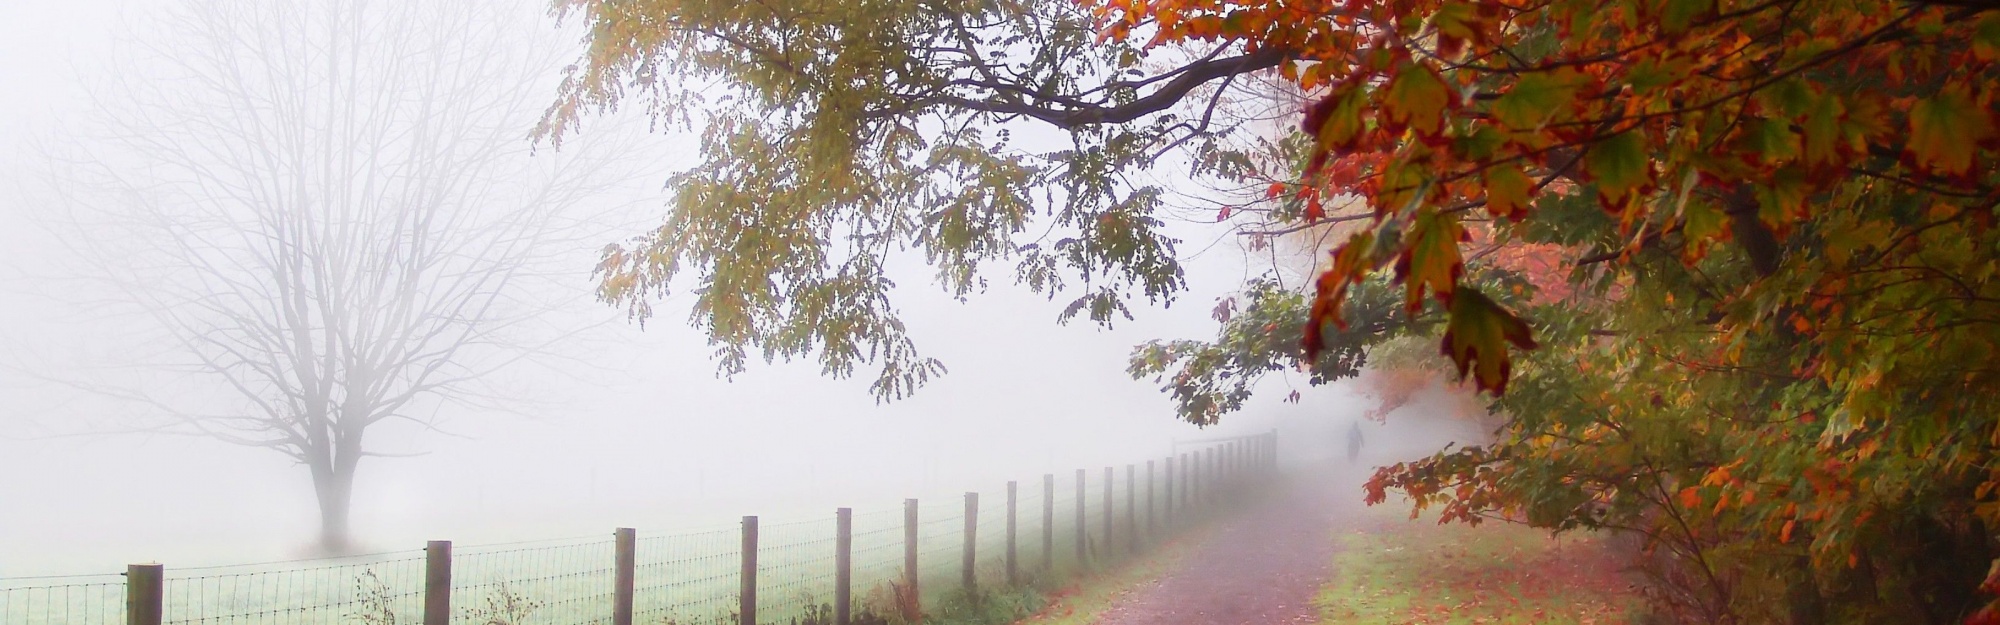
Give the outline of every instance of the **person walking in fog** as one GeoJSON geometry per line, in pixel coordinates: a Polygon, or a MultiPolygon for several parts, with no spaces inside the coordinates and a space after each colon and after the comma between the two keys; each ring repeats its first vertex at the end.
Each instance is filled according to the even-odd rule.
{"type": "Polygon", "coordinates": [[[1357,421],[1351,423],[1350,429],[1347,434],[1347,458],[1350,464],[1357,462],[1363,443],[1363,434],[1357,421]]]}

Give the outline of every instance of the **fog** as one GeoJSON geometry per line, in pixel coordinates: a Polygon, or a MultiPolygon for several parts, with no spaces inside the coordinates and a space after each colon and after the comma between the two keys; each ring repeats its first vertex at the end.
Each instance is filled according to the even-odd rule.
{"type": "MultiPolygon", "coordinates": [[[[439,402],[434,427],[399,426],[370,431],[370,448],[414,456],[371,458],[360,465],[354,492],[353,531],[358,551],[415,550],[428,538],[470,544],[602,534],[622,525],[648,531],[715,526],[747,513],[789,518],[831,514],[833,507],[885,508],[907,497],[945,496],[1058,474],[1167,457],[1176,441],[1280,431],[1280,456],[1298,467],[1333,456],[1340,436],[1368,403],[1343,385],[1309,389],[1301,378],[1272,380],[1246,410],[1204,430],[1177,420],[1156,382],[1129,380],[1124,367],[1132,346],[1149,339],[1212,337],[1211,304],[1255,270],[1215,224],[1173,223],[1187,261],[1189,289],[1173,307],[1141,309],[1109,330],[1086,322],[1055,324],[1064,304],[1013,286],[1002,268],[988,290],[961,303],[935,286],[917,254],[898,258],[898,306],[920,348],[951,370],[909,399],[880,404],[867,392],[868,379],[829,379],[812,362],[757,364],[732,379],[719,378],[706,337],[684,325],[686,302],[678,296],[657,304],[659,315],[643,328],[591,297],[590,270],[598,247],[655,223],[665,209],[664,173],[684,162],[689,138],[608,123],[590,132],[628,133],[631,171],[575,210],[596,220],[545,253],[552,271],[536,285],[535,300],[558,302],[539,316],[568,337],[545,356],[497,373],[492,402],[439,402]],[[1303,393],[1298,403],[1282,402],[1288,383],[1303,393]]],[[[105,372],[140,365],[142,322],[99,302],[97,285],[76,275],[101,262],[51,238],[45,228],[65,170],[52,164],[88,117],[93,86],[107,83],[121,56],[121,28],[167,3],[91,0],[0,5],[0,187],[0,364],[0,577],[111,572],[133,561],[189,566],[287,559],[313,555],[317,516],[311,480],[299,463],[266,449],[125,427],[147,410],[99,393],[105,372]]],[[[1443,437],[1471,437],[1462,427],[1411,418],[1370,427],[1371,444],[1405,455],[1433,450],[1443,437]]],[[[523,106],[540,111],[554,91],[520,93],[523,106]]],[[[532,4],[518,23],[549,28],[532,4]]]]}

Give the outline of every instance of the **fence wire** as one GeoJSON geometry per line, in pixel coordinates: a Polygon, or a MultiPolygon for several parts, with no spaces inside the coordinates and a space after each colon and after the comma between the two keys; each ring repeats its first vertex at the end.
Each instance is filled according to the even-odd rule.
{"type": "Polygon", "coordinates": [[[122,624],[125,620],[125,585],[119,575],[66,576],[0,579],[0,622],[9,625],[122,624]]]}
{"type": "Polygon", "coordinates": [[[830,611],[834,594],[837,521],[832,514],[823,519],[760,525],[757,555],[757,614],[759,622],[790,623],[823,609],[830,611]]]}
{"type": "MultiPolygon", "coordinates": [[[[1252,478],[1262,469],[1241,462],[1224,464],[1204,446],[1175,455],[1173,463],[1122,465],[1084,470],[1081,486],[1074,472],[1019,483],[1012,517],[1019,579],[1052,582],[1143,551],[1213,512],[1227,487],[1252,478]]],[[[356,557],[203,568],[167,568],[163,583],[164,623],[180,625],[407,624],[423,620],[426,553],[414,550],[356,557]]],[[[452,622],[472,625],[492,622],[594,625],[613,621],[618,541],[608,534],[593,537],[458,547],[451,561],[452,622]]],[[[634,543],[633,622],[651,625],[735,625],[740,617],[743,528],[733,525],[654,536],[640,531],[634,543]]],[[[837,520],[831,512],[824,517],[760,522],[755,571],[758,623],[789,624],[823,618],[835,600],[837,520]]],[[[126,622],[126,584],[116,575],[0,579],[0,625],[117,624],[126,622]]],[[[851,519],[851,594],[856,613],[895,613],[906,578],[907,530],[904,506],[857,509],[851,519]]],[[[966,499],[961,495],[921,499],[916,530],[917,578],[927,605],[961,590],[966,540],[966,499]]],[[[1006,584],[1009,507],[1005,485],[978,493],[972,565],[981,588],[1006,584]]]]}
{"type": "Polygon", "coordinates": [[[356,557],[248,565],[166,569],[162,590],[164,623],[194,625],[327,624],[390,620],[412,620],[420,618],[424,577],[424,559],[422,551],[407,551],[356,557]]]}
{"type": "Polygon", "coordinates": [[[528,546],[474,546],[454,548],[452,567],[453,622],[481,624],[496,619],[511,623],[531,622],[555,625],[581,625],[611,622],[615,567],[615,541],[608,536],[595,539],[528,546]]]}
{"type": "Polygon", "coordinates": [[[661,536],[639,535],[635,543],[634,622],[656,625],[734,625],[737,621],[740,590],[741,550],[741,529],[729,528],[661,536]]]}

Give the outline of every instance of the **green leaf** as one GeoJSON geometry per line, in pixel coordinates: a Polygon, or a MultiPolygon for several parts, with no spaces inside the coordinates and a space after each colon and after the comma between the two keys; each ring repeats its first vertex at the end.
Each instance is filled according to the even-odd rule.
{"type": "Polygon", "coordinates": [[[1686,31],[1697,18],[1713,12],[1715,0],[1668,0],[1660,17],[1663,32],[1670,35],[1679,34],[1686,31]]]}
{"type": "Polygon", "coordinates": [[[1406,282],[1406,311],[1413,313],[1420,309],[1423,296],[1427,288],[1437,294],[1440,299],[1449,302],[1455,285],[1464,267],[1458,244],[1467,237],[1465,231],[1452,214],[1427,209],[1418,215],[1408,236],[1407,245],[1395,266],[1397,278],[1406,282]]]}
{"type": "Polygon", "coordinates": [[[1993,131],[1989,113],[1980,107],[1960,88],[1949,88],[1935,97],[1921,100],[1912,107],[1909,115],[1911,128],[1906,151],[1920,169],[1944,175],[1962,175],[1970,170],[1978,142],[1993,131]]]}
{"type": "Polygon", "coordinates": [[[1342,83],[1322,105],[1327,107],[1325,117],[1317,131],[1317,137],[1321,148],[1330,150],[1350,148],[1365,127],[1363,112],[1367,103],[1366,90],[1357,83],[1342,83]]]}
{"type": "Polygon", "coordinates": [[[1450,101],[1450,88],[1434,70],[1425,65],[1406,62],[1399,67],[1395,77],[1390,84],[1383,107],[1390,122],[1397,125],[1406,126],[1422,135],[1436,135],[1443,126],[1443,112],[1450,101]]]}
{"type": "Polygon", "coordinates": [[[1455,58],[1466,41],[1479,42],[1482,38],[1479,10],[1475,3],[1446,1],[1439,6],[1431,17],[1431,22],[1437,33],[1438,39],[1437,51],[1439,55],[1445,58],[1455,58]]]}
{"type": "Polygon", "coordinates": [[[1539,72],[1525,75],[1506,93],[1494,101],[1492,109],[1494,115],[1509,128],[1526,130],[1538,128],[1552,118],[1556,112],[1568,107],[1575,97],[1576,87],[1575,77],[1570,72],[1539,72]]]}
{"type": "Polygon", "coordinates": [[[2000,11],[1986,11],[1976,26],[1972,39],[1974,55],[1980,60],[1985,61],[1992,61],[2000,58],[2000,11]]]}
{"type": "Polygon", "coordinates": [[[1749,124],[1744,147],[1766,163],[1780,163],[1796,157],[1802,149],[1799,135],[1791,131],[1787,122],[1775,119],[1765,119],[1749,124]]]}
{"type": "Polygon", "coordinates": [[[1650,189],[1653,179],[1653,173],[1639,133],[1635,130],[1617,134],[1592,146],[1585,157],[1585,168],[1594,178],[1601,205],[1608,210],[1619,210],[1630,200],[1650,189]]]}
{"type": "Polygon", "coordinates": [[[1487,203],[1486,207],[1490,215],[1518,220],[1525,217],[1529,204],[1529,194],[1534,182],[1518,167],[1511,165],[1497,165],[1488,168],[1483,172],[1487,203]]]}
{"type": "Polygon", "coordinates": [[[1838,97],[1831,95],[1818,96],[1806,111],[1801,122],[1803,155],[1806,162],[1812,165],[1823,165],[1832,163],[1838,154],[1836,150],[1843,140],[1841,121],[1846,110],[1838,97]]]}
{"type": "Polygon", "coordinates": [[[1510,343],[1523,350],[1531,350],[1537,346],[1526,323],[1475,289],[1461,288],[1451,299],[1447,329],[1443,337],[1441,351],[1452,360],[1461,380],[1470,372],[1478,389],[1498,395],[1504,394],[1511,374],[1511,357],[1505,344],[1510,343]]]}

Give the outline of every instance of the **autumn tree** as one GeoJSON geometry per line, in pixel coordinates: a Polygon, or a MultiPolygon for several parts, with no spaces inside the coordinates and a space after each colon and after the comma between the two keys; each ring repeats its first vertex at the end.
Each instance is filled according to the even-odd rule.
{"type": "Polygon", "coordinates": [[[1242,406],[1262,373],[1302,369],[1320,381],[1355,375],[1384,341],[1428,340],[1452,370],[1489,394],[1504,424],[1495,443],[1382,469],[1370,484],[1371,501],[1397,490],[1448,521],[1518,520],[1553,529],[1603,528],[1645,537],[1662,608],[1701,622],[1995,621],[1979,592],[1993,554],[1999,390],[1991,367],[1999,319],[1995,103],[2000,8],[1989,2],[1853,0],[1227,0],[980,3],[634,4],[577,0],[563,5],[593,25],[592,48],[551,117],[552,133],[590,107],[616,105],[632,91],[669,113],[718,84],[740,109],[701,108],[709,161],[685,176],[665,227],[606,256],[602,295],[639,311],[673,277],[692,269],[703,288],[696,318],[738,363],[751,346],[771,357],[817,352],[835,374],[877,354],[888,362],[877,391],[898,395],[928,374],[895,321],[878,267],[886,250],[918,247],[963,294],[982,263],[1019,256],[1019,276],[1038,289],[1081,275],[1089,289],[1073,308],[1106,318],[1126,301],[1105,279],[1159,298],[1175,293],[1178,267],[1151,219],[1167,189],[1131,184],[1121,174],[1154,166],[1163,150],[1212,140],[1198,86],[1267,72],[1293,82],[1311,103],[1298,112],[1301,132],[1258,151],[1194,149],[1197,172],[1267,189],[1249,215],[1254,240],[1316,229],[1335,234],[1309,292],[1277,278],[1254,281],[1218,312],[1218,338],[1142,345],[1132,372],[1161,376],[1184,418],[1207,424],[1242,406]],[[1025,154],[997,134],[1016,119],[1066,130],[1076,149],[1025,154]],[[1047,248],[1021,233],[1031,210],[1053,215],[1074,234],[1047,248]],[[1155,68],[1145,57],[1192,59],[1155,68]]]}
{"type": "Polygon", "coordinates": [[[359,467],[383,448],[370,438],[396,427],[430,430],[452,405],[503,410],[485,379],[574,331],[545,323],[543,314],[560,306],[559,266],[577,246],[579,209],[620,170],[598,143],[531,158],[526,137],[541,109],[527,94],[550,83],[554,47],[536,47],[532,21],[509,21],[503,8],[452,1],[396,2],[191,0],[140,26],[130,70],[98,91],[99,119],[56,156],[54,231],[84,259],[78,273],[107,288],[90,306],[123,313],[104,322],[110,328],[143,327],[145,340],[119,346],[116,370],[145,372],[137,378],[80,380],[74,385],[136,405],[141,431],[206,437],[281,453],[309,470],[319,509],[321,547],[336,554],[351,549],[349,513],[359,467]]]}
{"type": "Polygon", "coordinates": [[[1613,528],[1640,533],[1662,558],[1662,601],[1695,621],[1829,622],[1993,620],[1976,595],[1992,552],[1996,386],[1987,366],[1995,338],[1992,217],[1997,202],[1992,64],[2000,50],[2000,8],[1984,2],[1279,2],[1101,3],[1110,36],[1288,50],[1284,72],[1322,95],[1301,117],[1316,145],[1293,194],[1353,192],[1371,207],[1370,225],[1334,247],[1301,329],[1299,363],[1352,340],[1353,323],[1374,323],[1380,285],[1396,284],[1407,316],[1443,327],[1433,337],[1458,371],[1495,395],[1494,409],[1509,418],[1499,443],[1382,469],[1370,486],[1373,501],[1395,488],[1449,520],[1513,517],[1550,528],[1613,528]],[[1467,234],[1480,221],[1507,240],[1569,248],[1586,301],[1552,306],[1509,300],[1483,277],[1467,234]]]}

